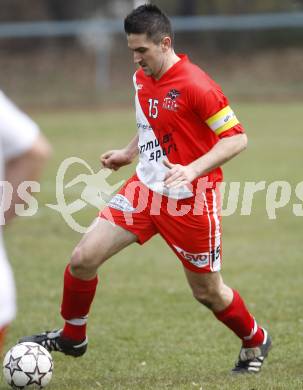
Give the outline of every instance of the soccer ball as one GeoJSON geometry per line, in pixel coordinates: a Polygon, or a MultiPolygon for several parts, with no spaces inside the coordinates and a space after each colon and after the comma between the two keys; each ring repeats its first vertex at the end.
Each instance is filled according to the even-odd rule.
{"type": "Polygon", "coordinates": [[[12,347],[6,354],[3,363],[3,371],[5,379],[10,386],[15,389],[33,388],[40,389],[48,385],[51,379],[53,370],[53,361],[51,356],[47,350],[39,344],[31,342],[23,342],[12,347]]]}

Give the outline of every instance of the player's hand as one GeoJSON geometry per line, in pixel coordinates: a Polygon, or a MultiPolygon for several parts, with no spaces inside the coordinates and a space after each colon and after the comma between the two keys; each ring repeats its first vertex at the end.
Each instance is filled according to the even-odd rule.
{"type": "Polygon", "coordinates": [[[112,150],[108,151],[100,156],[100,160],[103,167],[106,168],[112,169],[116,171],[117,170],[121,167],[129,164],[133,161],[132,160],[129,155],[125,149],[121,149],[117,150],[112,150]]]}
{"type": "Polygon", "coordinates": [[[178,188],[182,186],[187,185],[187,186],[196,178],[194,172],[190,166],[185,166],[178,164],[173,164],[171,163],[167,160],[163,160],[163,163],[169,170],[166,174],[164,181],[165,186],[168,188],[178,188]]]}

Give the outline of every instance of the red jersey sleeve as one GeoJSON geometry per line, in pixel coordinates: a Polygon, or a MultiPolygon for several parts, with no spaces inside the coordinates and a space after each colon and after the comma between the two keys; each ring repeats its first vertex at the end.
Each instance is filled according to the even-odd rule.
{"type": "Polygon", "coordinates": [[[190,92],[191,103],[195,112],[204,123],[220,138],[236,135],[244,132],[244,129],[238,120],[227,99],[220,88],[212,85],[211,88],[205,91],[205,88],[195,85],[190,92]]]}

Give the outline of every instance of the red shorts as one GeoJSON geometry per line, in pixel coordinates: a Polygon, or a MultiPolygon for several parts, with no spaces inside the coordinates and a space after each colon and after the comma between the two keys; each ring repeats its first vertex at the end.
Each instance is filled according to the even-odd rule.
{"type": "Polygon", "coordinates": [[[161,235],[186,268],[194,272],[203,273],[219,271],[221,267],[221,226],[220,199],[219,190],[207,189],[201,194],[186,199],[176,200],[152,191],[147,187],[134,175],[124,185],[121,189],[110,201],[104,209],[100,211],[99,216],[106,219],[136,235],[140,244],[144,243],[157,233],[161,235]]]}

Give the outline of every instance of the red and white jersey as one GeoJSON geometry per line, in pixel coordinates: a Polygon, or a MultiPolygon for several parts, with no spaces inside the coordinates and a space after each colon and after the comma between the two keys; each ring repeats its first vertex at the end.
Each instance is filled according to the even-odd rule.
{"type": "MultiPolygon", "coordinates": [[[[180,60],[176,63],[158,80],[144,74],[143,70],[139,69],[134,75],[136,117],[139,136],[138,146],[139,150],[139,162],[136,169],[139,179],[152,190],[173,198],[181,199],[193,196],[196,188],[197,178],[192,184],[192,189],[185,186],[175,190],[164,187],[164,178],[168,169],[163,165],[163,160],[167,159],[172,163],[187,165],[198,158],[205,154],[218,142],[219,138],[235,135],[244,131],[236,117],[221,89],[208,75],[197,66],[191,63],[185,55],[180,54],[180,60]]],[[[216,168],[207,174],[207,181],[213,184],[214,189],[216,182],[222,181],[222,168],[216,168]]]]}

